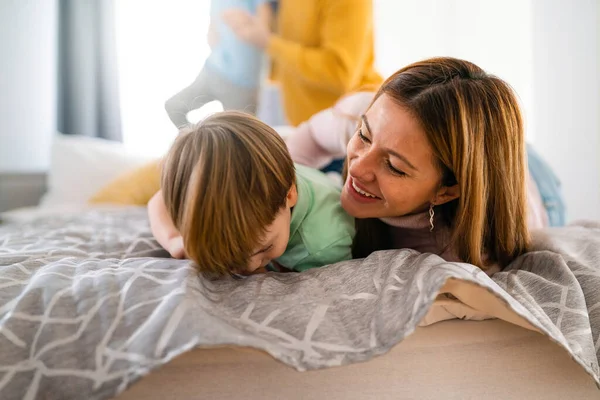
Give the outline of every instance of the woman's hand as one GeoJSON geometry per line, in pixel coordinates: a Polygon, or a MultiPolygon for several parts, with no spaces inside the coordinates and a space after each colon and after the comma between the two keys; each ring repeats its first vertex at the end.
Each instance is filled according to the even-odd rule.
{"type": "Polygon", "coordinates": [[[267,26],[257,17],[244,10],[238,9],[231,9],[226,11],[221,15],[225,23],[230,26],[238,38],[255,46],[261,49],[266,48],[271,34],[267,26]]]}

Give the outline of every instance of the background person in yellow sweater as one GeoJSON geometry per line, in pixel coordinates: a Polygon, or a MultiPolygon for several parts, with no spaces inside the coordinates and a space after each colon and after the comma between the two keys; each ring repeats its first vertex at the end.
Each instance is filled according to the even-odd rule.
{"type": "Polygon", "coordinates": [[[295,125],[307,120],[316,113],[333,105],[342,95],[364,87],[378,87],[383,79],[375,70],[374,65],[373,12],[372,0],[279,0],[275,33],[270,32],[256,17],[242,9],[229,10],[224,13],[223,17],[240,39],[248,42],[265,51],[272,60],[272,77],[280,86],[286,116],[290,124],[295,125]]]}

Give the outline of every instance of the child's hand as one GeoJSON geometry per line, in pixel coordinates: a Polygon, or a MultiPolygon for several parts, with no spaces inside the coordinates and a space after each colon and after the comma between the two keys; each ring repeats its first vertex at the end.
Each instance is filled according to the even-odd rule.
{"type": "Polygon", "coordinates": [[[183,240],[182,236],[177,236],[177,237],[170,239],[167,245],[166,249],[174,259],[184,259],[187,257],[185,253],[184,247],[183,240]]]}
{"type": "Polygon", "coordinates": [[[237,37],[243,41],[250,43],[261,49],[266,48],[270,38],[270,33],[268,27],[262,24],[258,18],[244,10],[238,9],[230,9],[225,11],[222,15],[223,20],[231,27],[237,37]]]}

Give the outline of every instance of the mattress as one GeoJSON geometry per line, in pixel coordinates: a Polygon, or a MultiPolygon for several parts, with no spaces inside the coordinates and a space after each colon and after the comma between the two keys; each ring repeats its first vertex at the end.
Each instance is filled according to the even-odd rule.
{"type": "Polygon", "coordinates": [[[142,379],[115,399],[121,400],[196,399],[320,399],[337,400],[357,398],[366,399],[506,399],[587,399],[600,398],[600,392],[586,373],[570,359],[567,353],[542,335],[500,320],[472,321],[452,320],[421,328],[387,353],[366,362],[314,371],[299,372],[256,350],[237,348],[195,349],[184,354],[142,379]]]}

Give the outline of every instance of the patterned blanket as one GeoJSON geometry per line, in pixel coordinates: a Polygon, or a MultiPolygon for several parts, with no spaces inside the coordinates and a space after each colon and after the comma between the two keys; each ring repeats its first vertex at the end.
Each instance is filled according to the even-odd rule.
{"type": "Polygon", "coordinates": [[[451,281],[482,290],[505,309],[500,312],[457,289],[456,296],[469,306],[496,317],[516,320],[542,333],[561,346],[599,383],[600,311],[600,224],[591,224],[536,232],[534,251],[516,260],[506,269],[491,278],[472,265],[446,262],[434,255],[405,250],[378,252],[363,260],[345,262],[299,274],[267,274],[242,280],[226,279],[214,281],[199,277],[188,261],[170,259],[151,237],[144,209],[130,208],[41,218],[33,221],[0,225],[0,399],[106,399],[115,396],[144,375],[182,353],[197,346],[239,345],[261,349],[298,370],[323,368],[367,360],[385,352],[411,334],[429,312],[439,292],[451,281]]]}

